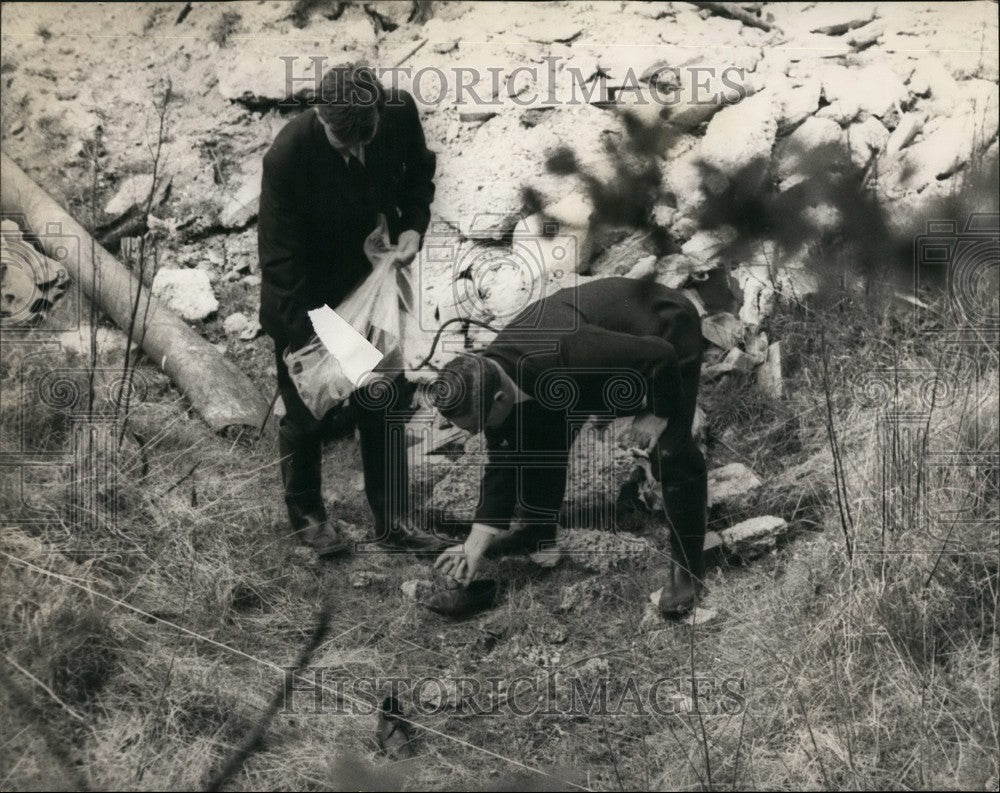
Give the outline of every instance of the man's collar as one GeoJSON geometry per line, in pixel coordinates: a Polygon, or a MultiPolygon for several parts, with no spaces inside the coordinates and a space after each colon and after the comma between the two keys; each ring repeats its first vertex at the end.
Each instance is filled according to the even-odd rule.
{"type": "Polygon", "coordinates": [[[353,147],[348,147],[341,143],[332,133],[328,132],[326,126],[319,117],[318,113],[314,110],[316,117],[316,121],[319,125],[322,136],[325,140],[343,159],[345,163],[349,163],[352,154],[363,164],[365,163],[365,146],[358,144],[353,147]]]}

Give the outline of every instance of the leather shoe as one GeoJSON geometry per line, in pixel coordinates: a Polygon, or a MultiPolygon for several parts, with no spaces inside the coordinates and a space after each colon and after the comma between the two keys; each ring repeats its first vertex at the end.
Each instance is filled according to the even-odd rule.
{"type": "Polygon", "coordinates": [[[405,520],[399,520],[387,528],[382,528],[376,525],[375,534],[375,539],[378,544],[387,549],[411,551],[420,555],[437,555],[454,544],[425,531],[405,520]]]}
{"type": "Polygon", "coordinates": [[[670,577],[663,587],[659,603],[659,610],[662,616],[667,619],[674,619],[682,617],[690,613],[694,608],[698,599],[704,588],[700,581],[696,579],[680,564],[672,563],[670,577]]]}
{"type": "Polygon", "coordinates": [[[315,550],[320,558],[325,558],[345,554],[351,550],[351,542],[340,534],[327,520],[314,514],[308,514],[301,517],[302,526],[292,532],[293,538],[299,543],[315,550]]]}

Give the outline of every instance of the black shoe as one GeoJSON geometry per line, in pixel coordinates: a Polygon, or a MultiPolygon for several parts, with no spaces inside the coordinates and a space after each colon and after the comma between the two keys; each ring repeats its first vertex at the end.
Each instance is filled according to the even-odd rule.
{"type": "Polygon", "coordinates": [[[320,558],[327,558],[347,554],[351,549],[352,542],[341,535],[324,517],[312,514],[302,516],[302,526],[292,532],[292,536],[298,543],[314,549],[320,558]]]}
{"type": "Polygon", "coordinates": [[[468,617],[493,607],[495,603],[498,590],[497,582],[489,579],[480,579],[472,581],[467,587],[459,587],[436,593],[425,604],[429,609],[439,614],[456,619],[468,617]]]}
{"type": "Polygon", "coordinates": [[[418,528],[408,521],[400,520],[393,524],[388,528],[381,528],[376,523],[375,536],[375,541],[383,547],[389,550],[402,550],[416,553],[420,555],[434,555],[439,554],[449,547],[454,544],[418,528]]]}
{"type": "Polygon", "coordinates": [[[669,579],[664,583],[659,602],[659,610],[662,616],[667,619],[675,619],[685,616],[693,611],[704,588],[701,582],[693,576],[681,565],[677,563],[672,563],[669,579]]]}
{"type": "Polygon", "coordinates": [[[387,757],[392,760],[403,760],[415,756],[410,726],[403,718],[403,714],[398,702],[395,697],[389,696],[383,700],[378,716],[376,735],[378,746],[387,757]]]}
{"type": "Polygon", "coordinates": [[[485,552],[485,558],[494,558],[522,554],[529,554],[552,548],[556,545],[557,527],[551,524],[528,526],[520,529],[509,531],[495,537],[485,552]]]}

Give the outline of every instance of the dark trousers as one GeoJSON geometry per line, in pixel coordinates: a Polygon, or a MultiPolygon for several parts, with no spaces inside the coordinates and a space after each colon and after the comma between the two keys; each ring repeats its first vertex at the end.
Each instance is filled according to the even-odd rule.
{"type": "Polygon", "coordinates": [[[326,517],[322,496],[322,444],[347,422],[356,424],[359,434],[366,497],[374,515],[376,539],[407,511],[407,463],[404,425],[409,413],[411,391],[401,372],[384,372],[351,396],[349,405],[331,411],[321,419],[316,419],[302,401],[290,377],[282,355],[285,344],[275,341],[278,387],[286,411],[279,424],[279,446],[285,499],[293,529],[301,527],[303,515],[310,514],[326,517]]]}
{"type": "MultiPolygon", "coordinates": [[[[660,481],[667,519],[667,527],[673,559],[699,578],[704,574],[703,549],[707,515],[707,467],[704,457],[692,436],[701,364],[697,361],[681,368],[683,399],[674,404],[667,426],[658,440],[651,462],[652,473],[660,481]]],[[[524,422],[533,428],[519,438],[519,451],[531,452],[537,462],[519,465],[518,506],[523,524],[537,526],[554,523],[565,495],[568,453],[571,442],[566,421],[556,413],[549,417],[534,403],[524,403],[524,411],[539,411],[539,416],[525,415],[524,422]]]]}

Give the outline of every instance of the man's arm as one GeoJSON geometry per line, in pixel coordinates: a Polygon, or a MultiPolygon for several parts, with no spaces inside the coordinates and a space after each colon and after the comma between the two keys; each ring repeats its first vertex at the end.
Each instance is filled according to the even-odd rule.
{"type": "Polygon", "coordinates": [[[481,482],[482,495],[470,534],[464,543],[452,547],[443,552],[435,562],[435,568],[444,574],[450,576],[464,586],[469,584],[477,572],[484,554],[494,536],[504,533],[509,529],[516,501],[517,469],[509,464],[501,465],[491,459],[486,465],[481,482]]]}
{"type": "Polygon", "coordinates": [[[258,218],[258,247],[262,278],[276,296],[281,321],[284,326],[289,343],[293,349],[303,346],[313,334],[311,323],[306,312],[318,306],[303,254],[302,245],[304,221],[294,208],[292,182],[295,175],[287,158],[273,148],[264,156],[262,182],[258,218]]]}
{"type": "Polygon", "coordinates": [[[400,92],[403,103],[402,114],[402,150],[404,154],[404,174],[398,204],[401,214],[401,229],[415,231],[422,236],[427,230],[430,219],[430,206],[436,193],[433,179],[436,169],[436,154],[428,149],[416,104],[412,96],[405,92],[400,92]]]}

